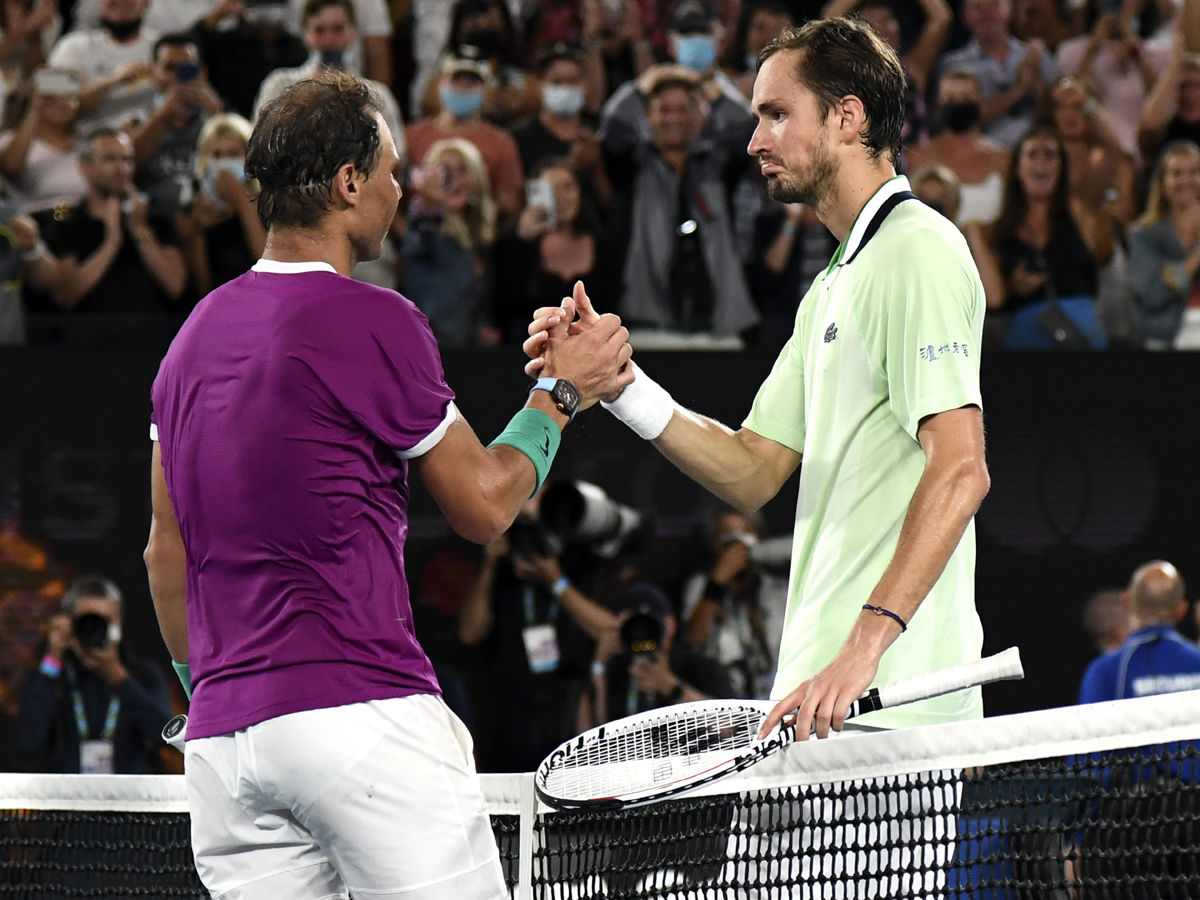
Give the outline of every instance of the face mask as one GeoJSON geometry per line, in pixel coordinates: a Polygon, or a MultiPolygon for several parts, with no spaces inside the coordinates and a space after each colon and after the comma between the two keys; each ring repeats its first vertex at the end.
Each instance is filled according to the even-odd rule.
{"type": "Polygon", "coordinates": [[[542,102],[546,110],[555,116],[566,118],[576,116],[584,106],[584,91],[579,87],[564,85],[544,84],[542,92],[542,102]]]}
{"type": "Polygon", "coordinates": [[[337,49],[320,50],[320,61],[323,66],[336,69],[341,69],[345,68],[345,54],[343,50],[337,49]]]}
{"type": "Polygon", "coordinates": [[[706,72],[716,61],[716,40],[708,35],[682,35],[676,37],[676,57],[678,62],[688,68],[701,72],[706,72]]]}
{"type": "Polygon", "coordinates": [[[439,91],[439,98],[442,108],[449,112],[455,119],[463,119],[471,116],[478,112],[482,106],[483,100],[483,91],[464,91],[443,85],[439,91]]]}
{"type": "Polygon", "coordinates": [[[140,18],[130,22],[116,23],[103,18],[100,23],[104,29],[108,31],[113,38],[118,41],[124,41],[138,32],[143,21],[140,18]]]}
{"type": "Polygon", "coordinates": [[[229,171],[240,181],[245,181],[245,174],[244,161],[231,158],[224,158],[222,159],[214,159],[209,162],[208,170],[215,179],[217,173],[223,170],[229,171]]]}
{"type": "Polygon", "coordinates": [[[964,133],[970,130],[979,122],[981,113],[979,103],[969,102],[944,104],[941,109],[941,120],[947,129],[954,133],[964,133]]]}

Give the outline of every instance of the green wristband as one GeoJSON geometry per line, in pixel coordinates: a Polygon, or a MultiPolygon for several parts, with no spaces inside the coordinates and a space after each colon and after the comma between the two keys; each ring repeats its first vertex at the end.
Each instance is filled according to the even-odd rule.
{"type": "Polygon", "coordinates": [[[536,476],[535,494],[540,489],[548,474],[561,440],[561,431],[552,418],[539,410],[527,408],[519,411],[489,446],[504,445],[510,446],[527,456],[534,465],[536,476]]]}
{"type": "Polygon", "coordinates": [[[192,695],[192,691],[189,665],[185,663],[180,663],[172,660],[172,666],[183,687],[186,697],[190,700],[192,695]]]}

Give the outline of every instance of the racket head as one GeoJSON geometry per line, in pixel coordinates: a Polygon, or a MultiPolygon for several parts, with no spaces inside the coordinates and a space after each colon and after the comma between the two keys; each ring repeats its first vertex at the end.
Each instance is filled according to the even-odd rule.
{"type": "Polygon", "coordinates": [[[733,774],[793,741],[794,729],[784,725],[760,741],[756,735],[775,702],[750,700],[709,700],[670,706],[637,714],[601,725],[565,742],[548,755],[535,772],[535,788],[540,800],[557,810],[623,808],[651,803],[733,774]]]}

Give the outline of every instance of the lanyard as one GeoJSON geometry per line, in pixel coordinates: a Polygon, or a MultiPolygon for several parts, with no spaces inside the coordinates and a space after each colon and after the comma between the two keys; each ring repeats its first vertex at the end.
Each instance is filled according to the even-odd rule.
{"type": "MultiPolygon", "coordinates": [[[[537,619],[534,595],[534,587],[527,582],[524,586],[523,599],[525,620],[528,627],[537,623],[537,619]]],[[[551,624],[555,622],[559,609],[559,604],[557,598],[549,606],[547,613],[546,621],[551,624]]]]}
{"type": "MultiPolygon", "coordinates": [[[[70,685],[74,712],[80,740],[89,740],[90,730],[87,719],[82,696],[78,686],[73,665],[67,664],[67,677],[70,685]]],[[[120,708],[120,697],[114,694],[110,702],[105,718],[101,740],[111,742],[115,733],[116,724],[120,708]]]]}

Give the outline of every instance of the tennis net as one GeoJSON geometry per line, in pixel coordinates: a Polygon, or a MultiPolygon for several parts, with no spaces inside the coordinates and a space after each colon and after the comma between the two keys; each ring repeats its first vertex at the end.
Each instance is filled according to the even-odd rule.
{"type": "MultiPolygon", "coordinates": [[[[794,746],[734,777],[681,798],[630,810],[555,813],[537,804],[530,775],[483,776],[502,860],[513,898],[670,898],[674,900],[774,900],[778,898],[951,898],[955,900],[1131,900],[1200,897],[1200,794],[1196,752],[1200,744],[1200,691],[895,732],[863,734],[794,746]]],[[[0,896],[25,898],[206,897],[192,867],[182,777],[0,775],[0,896]]]]}

